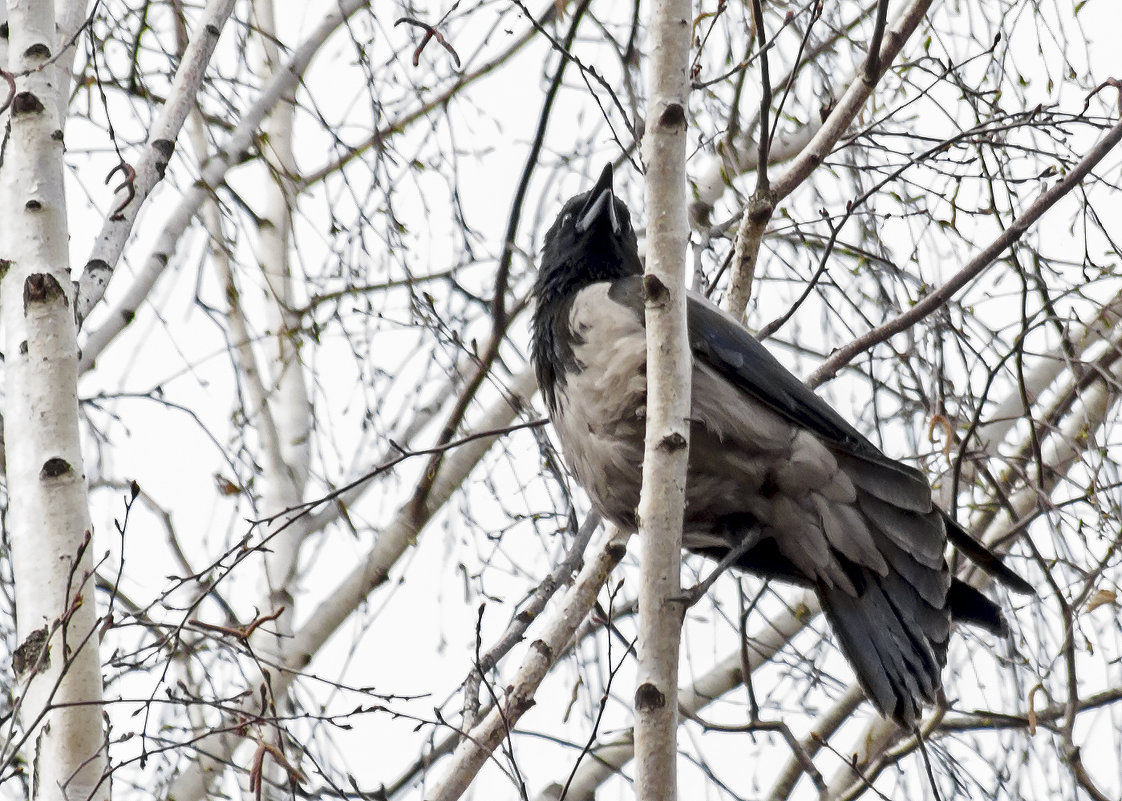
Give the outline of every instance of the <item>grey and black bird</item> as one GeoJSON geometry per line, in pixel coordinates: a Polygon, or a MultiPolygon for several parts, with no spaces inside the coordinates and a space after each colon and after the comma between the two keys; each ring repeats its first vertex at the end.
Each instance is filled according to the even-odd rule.
{"type": "MultiPolygon", "coordinates": [[[[945,552],[948,542],[1015,592],[1032,593],[1031,587],[932,503],[930,484],[920,472],[888,457],[780,364],[745,328],[701,296],[691,294],[687,300],[688,333],[692,356],[692,401],[683,547],[718,560],[740,546],[735,568],[812,588],[867,696],[882,713],[909,727],[939,692],[952,621],[963,621],[1003,635],[1007,626],[995,602],[951,575],[945,552]]],[[[635,530],[645,433],[646,361],[642,267],[628,209],[614,194],[610,164],[591,189],[568,200],[546,235],[536,284],[532,355],[539,385],[568,466],[600,515],[618,526],[635,530]]]]}

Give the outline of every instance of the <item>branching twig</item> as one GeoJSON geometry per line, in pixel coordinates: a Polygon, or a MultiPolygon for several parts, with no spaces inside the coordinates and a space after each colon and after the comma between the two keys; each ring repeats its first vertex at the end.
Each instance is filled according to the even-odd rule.
{"type": "Polygon", "coordinates": [[[259,615],[248,625],[234,627],[208,623],[194,618],[187,620],[188,624],[197,628],[228,635],[244,642],[248,642],[253,633],[264,623],[277,620],[285,611],[285,607],[281,606],[273,612],[267,615],[259,615]]]}
{"type": "Polygon", "coordinates": [[[805,181],[831,150],[849,127],[870,96],[875,85],[920,23],[933,0],[912,0],[886,38],[877,62],[878,70],[874,80],[868,81],[863,71],[853,79],[846,92],[809,143],[791,163],[786,172],[771,184],[771,193],[766,199],[754,196],[745,211],[738,231],[731,283],[725,306],[730,313],[742,319],[747,306],[764,231],[777,203],[805,181]]]}
{"type": "Polygon", "coordinates": [[[120,171],[124,176],[123,182],[114,188],[114,195],[122,190],[126,190],[126,196],[110,214],[110,220],[120,220],[124,219],[121,213],[137,196],[135,181],[136,181],[136,170],[124,160],[117,165],[106,175],[105,182],[107,186],[114,174],[120,171]]]}
{"type": "Polygon", "coordinates": [[[452,57],[457,68],[461,66],[460,58],[456,51],[435,26],[409,17],[402,17],[395,21],[394,25],[407,24],[420,28],[426,32],[421,41],[417,46],[413,54],[412,63],[414,67],[419,66],[420,56],[430,40],[434,38],[452,57]]]}
{"type": "Polygon", "coordinates": [[[888,0],[878,0],[873,33],[870,39],[867,55],[863,68],[863,79],[870,84],[875,84],[879,77],[881,70],[881,45],[887,21],[888,0]]]}
{"type": "Polygon", "coordinates": [[[0,76],[8,87],[8,91],[3,102],[0,102],[0,115],[8,110],[16,94],[16,85],[14,76],[6,70],[0,69],[0,76]]]}
{"type": "Polygon", "coordinates": [[[847,364],[856,356],[897,333],[903,331],[941,307],[1012,245],[1051,207],[1079,185],[1090,172],[1122,139],[1122,122],[1119,122],[1058,182],[1043,193],[997,237],[951,278],[905,312],[835,351],[806,381],[811,387],[816,386],[833,377],[841,367],[847,364]]]}
{"type": "Polygon", "coordinates": [[[179,66],[167,101],[149,133],[147,145],[131,176],[126,168],[129,197],[114,210],[102,230],[79,279],[75,310],[78,320],[83,321],[93,307],[101,300],[128,238],[140,207],[164,175],[174,151],[175,142],[189,112],[194,105],[220,34],[234,7],[234,0],[211,0],[199,22],[197,29],[179,66]]]}
{"type": "MultiPolygon", "coordinates": [[[[335,30],[360,9],[366,7],[368,0],[341,0],[338,7],[331,11],[264,88],[254,103],[241,115],[237,127],[224,143],[219,153],[204,165],[201,176],[183,195],[176,209],[167,221],[135,282],[125,294],[116,313],[108,315],[106,322],[89,336],[82,350],[79,366],[82,371],[90,369],[103,349],[132,321],[134,314],[169,264],[182,236],[202,205],[223,181],[227,171],[248,152],[262,122],[275,105],[292,92],[320,47],[335,30]]],[[[182,73],[182,91],[170,95],[160,119],[161,125],[153,127],[149,137],[150,143],[137,166],[137,201],[122,221],[108,221],[97,238],[81,275],[75,306],[79,319],[83,319],[102,297],[128,239],[139,208],[162,175],[173,153],[175,139],[194,101],[198,86],[187,81],[203,81],[208,54],[199,49],[197,58],[185,59],[177,75],[177,87],[182,73]]],[[[211,49],[217,37],[212,32],[203,37],[211,49]]],[[[212,0],[231,5],[233,0],[212,0]]]]}

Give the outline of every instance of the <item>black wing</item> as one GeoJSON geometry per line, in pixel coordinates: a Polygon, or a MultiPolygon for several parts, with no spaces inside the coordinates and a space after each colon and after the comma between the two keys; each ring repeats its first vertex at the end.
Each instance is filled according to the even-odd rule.
{"type": "Polygon", "coordinates": [[[881,500],[918,512],[928,512],[931,507],[929,483],[922,473],[888,457],[789,371],[739,323],[704,299],[691,294],[687,306],[689,337],[695,358],[701,359],[739,389],[765,405],[790,422],[813,433],[843,461],[846,471],[857,484],[881,500]]]}
{"type": "MultiPolygon", "coordinates": [[[[739,323],[702,297],[691,293],[687,300],[687,324],[693,357],[705,363],[738,389],[774,411],[784,419],[812,433],[831,449],[853,482],[874,497],[898,507],[921,513],[931,512],[930,484],[922,473],[888,457],[791,373],[739,323]]],[[[615,280],[609,295],[643,321],[644,307],[641,275],[615,280]]]]}
{"type": "Polygon", "coordinates": [[[708,301],[691,294],[687,303],[688,331],[693,352],[742,390],[771,408],[789,421],[814,433],[821,439],[842,445],[859,455],[881,457],[881,452],[826,403],[790,372],[757,340],[742,326],[708,301]]]}
{"type": "MultiPolygon", "coordinates": [[[[702,359],[740,389],[795,424],[810,430],[840,454],[855,458],[845,458],[847,470],[860,486],[880,498],[884,493],[867,486],[877,479],[891,478],[916,490],[918,496],[929,497],[929,485],[923,474],[886,456],[776,360],[774,356],[740,324],[704,299],[690,295],[687,305],[689,337],[695,357],[702,359]]],[[[1034,594],[1033,587],[1002,563],[1000,559],[946,514],[942,512],[948,539],[969,559],[1014,591],[1023,594],[1034,594]]]]}

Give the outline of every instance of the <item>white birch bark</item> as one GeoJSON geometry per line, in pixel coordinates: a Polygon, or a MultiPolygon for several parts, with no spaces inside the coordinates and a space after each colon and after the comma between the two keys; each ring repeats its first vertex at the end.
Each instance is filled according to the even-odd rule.
{"type": "MultiPolygon", "coordinates": [[[[262,154],[270,173],[264,184],[261,222],[258,233],[258,250],[261,269],[266,281],[265,315],[267,336],[265,366],[270,373],[267,418],[271,430],[258,432],[261,437],[276,437],[270,449],[276,456],[263,460],[263,510],[266,516],[276,515],[302,502],[309,468],[312,411],[297,343],[300,321],[294,312],[290,255],[291,222],[296,196],[292,178],[296,173],[292,136],[295,106],[294,86],[280,99],[264,122],[262,154]]],[[[289,587],[297,572],[301,527],[283,525],[286,518],[279,518],[273,527],[282,529],[271,537],[265,563],[268,598],[266,602],[270,613],[283,605],[286,611],[277,622],[278,635],[268,647],[283,660],[283,644],[292,633],[293,595],[289,587]]],[[[272,0],[258,0],[255,7],[266,64],[272,73],[283,69],[272,0]]]]}
{"type": "Polygon", "coordinates": [[[184,53],[168,98],[148,134],[147,144],[135,168],[135,178],[122,184],[128,191],[119,191],[116,209],[107,219],[79,279],[76,306],[77,319],[81,322],[102,298],[134,225],[140,208],[164,175],[173,154],[176,140],[189,111],[195,106],[196,98],[221,33],[234,7],[234,0],[210,0],[184,53]]]}
{"type": "Polygon", "coordinates": [[[652,5],[648,26],[651,37],[651,64],[648,85],[647,130],[643,142],[647,187],[648,240],[645,283],[647,346],[647,423],[642,488],[639,505],[640,565],[638,667],[635,697],[637,797],[643,801],[676,798],[678,705],[677,700],[679,645],[683,609],[680,584],[682,523],[684,510],[692,365],[686,331],[685,308],[686,249],[688,232],[685,197],[685,156],[688,90],[687,73],[692,13],[689,0],[661,0],[652,5]]]}
{"type": "MultiPolygon", "coordinates": [[[[92,369],[99,355],[130,323],[140,305],[147,297],[171,261],[182,237],[200,209],[212,196],[214,187],[221,185],[227,173],[251,147],[263,121],[278,103],[293,93],[314,57],[332,34],[360,9],[366,6],[368,0],[341,0],[292,53],[286,63],[262,89],[256,100],[238,119],[237,126],[224,141],[221,148],[204,164],[198,181],[185,191],[177,207],[167,218],[149,256],[144,261],[139,273],[117,304],[96,329],[89,331],[83,346],[80,368],[83,373],[92,369]]],[[[92,307],[101,297],[109,276],[97,277],[95,261],[111,265],[119,258],[125,242],[107,230],[98,239],[80,281],[92,307]]]]}
{"type": "MultiPolygon", "coordinates": [[[[264,453],[261,461],[262,511],[267,518],[275,518],[269,529],[269,546],[264,552],[264,608],[269,614],[283,610],[270,630],[258,629],[254,638],[276,663],[286,662],[286,644],[292,640],[296,593],[293,588],[299,566],[302,527],[285,525],[290,517],[281,514],[302,502],[309,470],[312,407],[308,399],[304,370],[297,345],[301,319],[294,311],[290,257],[292,216],[296,213],[293,178],[296,174],[292,137],[295,107],[294,86],[277,101],[262,125],[262,156],[269,173],[263,177],[257,248],[260,268],[265,279],[264,339],[260,373],[269,377],[263,406],[252,411],[264,453]]],[[[273,0],[256,0],[254,8],[264,60],[264,73],[271,76],[284,69],[273,0]]],[[[286,797],[287,774],[281,766],[270,760],[265,769],[269,797],[286,797]]],[[[268,735],[284,750],[291,767],[300,764],[299,752],[287,746],[280,728],[268,735]]],[[[283,713],[292,711],[286,695],[278,693],[274,701],[283,713]]],[[[241,350],[253,359],[254,350],[248,344],[241,350]]],[[[245,314],[243,309],[230,309],[233,315],[245,314]]],[[[232,304],[237,302],[237,295],[227,295],[232,304]]]]}
{"type": "Polygon", "coordinates": [[[68,258],[68,224],[63,179],[63,108],[70,87],[68,54],[57,52],[69,37],[60,35],[58,23],[68,24],[72,9],[63,9],[63,20],[56,20],[54,3],[18,2],[9,4],[9,67],[16,76],[16,93],[10,111],[10,130],[0,174],[0,219],[4,220],[0,242],[0,314],[5,341],[5,402],[8,511],[6,522],[11,542],[17,611],[16,696],[32,799],[107,799],[108,783],[102,783],[105,764],[101,682],[88,499],[78,426],[76,330],[68,258]]]}

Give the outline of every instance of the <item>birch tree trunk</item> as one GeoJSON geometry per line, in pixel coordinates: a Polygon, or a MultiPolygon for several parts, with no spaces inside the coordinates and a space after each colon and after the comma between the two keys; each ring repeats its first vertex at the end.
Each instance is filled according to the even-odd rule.
{"type": "MultiPolygon", "coordinates": [[[[265,329],[263,366],[253,372],[269,380],[256,415],[258,436],[262,449],[262,502],[264,515],[272,520],[265,560],[265,610],[270,614],[280,613],[270,633],[260,628],[258,639],[279,664],[286,661],[286,643],[292,642],[295,597],[291,584],[296,581],[303,527],[287,524],[291,518],[283,513],[301,503],[309,471],[309,448],[312,412],[298,347],[300,320],[294,312],[291,266],[291,218],[296,212],[296,193],[292,185],[296,169],[293,153],[294,89],[282,96],[264,121],[262,157],[269,173],[263,176],[263,214],[258,226],[258,251],[266,291],[264,317],[265,329]]],[[[273,0],[259,0],[254,5],[267,73],[273,75],[284,69],[273,0]]],[[[269,762],[266,774],[270,784],[282,789],[270,790],[270,797],[286,797],[286,773],[275,760],[269,762]]],[[[287,744],[283,725],[264,735],[274,741],[292,767],[300,763],[298,753],[287,744]]],[[[274,691],[272,701],[284,716],[293,712],[286,693],[274,691]]],[[[252,359],[253,348],[244,349],[252,359]]],[[[245,314],[244,310],[230,310],[235,314],[245,314]]]]}
{"type": "MultiPolygon", "coordinates": [[[[263,123],[266,145],[263,155],[270,174],[265,177],[263,189],[263,216],[259,223],[258,242],[260,265],[265,281],[265,369],[255,371],[268,379],[261,407],[255,410],[263,452],[263,511],[269,518],[301,503],[309,469],[309,441],[312,413],[296,341],[300,322],[293,313],[290,261],[291,215],[295,213],[296,196],[291,183],[295,170],[292,146],[294,98],[290,90],[277,104],[263,123]]],[[[302,527],[287,525],[283,516],[272,525],[280,531],[272,537],[265,561],[268,611],[285,610],[277,622],[278,635],[270,640],[269,648],[281,661],[285,657],[283,643],[292,636],[293,598],[289,585],[296,575],[302,527]]],[[[272,74],[284,68],[278,44],[273,0],[262,0],[255,5],[267,67],[272,74]]]]}
{"type": "Polygon", "coordinates": [[[4,219],[0,260],[0,313],[4,335],[6,454],[8,505],[6,524],[14,568],[18,647],[13,660],[18,685],[13,693],[23,735],[11,744],[23,748],[32,799],[106,799],[102,695],[87,488],[78,428],[76,329],[68,257],[68,225],[63,180],[63,120],[60,114],[69,92],[69,53],[59,51],[69,38],[66,26],[61,35],[53,2],[24,2],[9,5],[9,65],[16,82],[0,179],[0,218],[4,219]]]}
{"type": "Polygon", "coordinates": [[[691,7],[687,0],[665,0],[653,5],[648,28],[651,34],[651,64],[648,82],[647,131],[643,143],[647,182],[648,250],[645,280],[647,340],[647,423],[643,483],[638,511],[641,555],[637,688],[634,701],[636,725],[637,796],[642,800],[676,798],[678,657],[682,615],[680,579],[682,526],[685,497],[692,364],[687,340],[685,314],[685,271],[688,230],[685,202],[685,164],[687,84],[691,7]]]}

